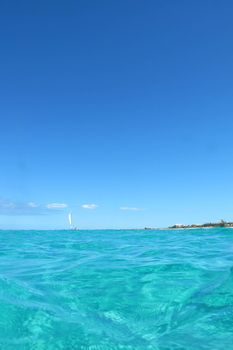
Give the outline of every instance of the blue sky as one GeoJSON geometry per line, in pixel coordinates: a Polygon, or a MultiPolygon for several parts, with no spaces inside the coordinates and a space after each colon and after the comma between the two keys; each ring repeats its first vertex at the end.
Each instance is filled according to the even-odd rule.
{"type": "Polygon", "coordinates": [[[233,136],[233,43],[232,1],[180,1],[137,0],[103,1],[9,1],[0,2],[0,27],[1,45],[0,68],[0,228],[62,228],[67,226],[67,212],[72,211],[76,225],[81,228],[110,228],[156,226],[164,226],[176,223],[189,223],[223,219],[233,221],[233,136]]]}

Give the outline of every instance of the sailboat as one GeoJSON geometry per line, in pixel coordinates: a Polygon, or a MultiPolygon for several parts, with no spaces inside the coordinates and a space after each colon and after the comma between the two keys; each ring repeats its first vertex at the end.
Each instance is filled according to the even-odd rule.
{"type": "Polygon", "coordinates": [[[70,229],[71,230],[77,230],[77,228],[73,226],[72,213],[70,213],[68,214],[68,218],[70,229]]]}

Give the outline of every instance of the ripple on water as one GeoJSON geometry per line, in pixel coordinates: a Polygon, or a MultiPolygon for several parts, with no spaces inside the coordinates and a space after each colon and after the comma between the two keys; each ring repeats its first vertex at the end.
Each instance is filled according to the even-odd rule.
{"type": "Polygon", "coordinates": [[[150,349],[159,350],[210,350],[233,349],[233,230],[214,229],[213,230],[161,231],[79,231],[75,232],[63,231],[0,231],[0,349],[39,350],[111,349],[138,350],[150,349]]]}

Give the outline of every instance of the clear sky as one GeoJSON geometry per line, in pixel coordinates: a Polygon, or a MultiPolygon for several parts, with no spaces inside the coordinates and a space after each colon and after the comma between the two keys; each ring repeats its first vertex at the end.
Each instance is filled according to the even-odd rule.
{"type": "Polygon", "coordinates": [[[72,211],[77,226],[81,228],[165,226],[176,223],[199,223],[211,220],[233,220],[233,136],[233,1],[201,0],[190,1],[182,0],[120,0],[12,1],[0,1],[0,33],[1,39],[0,74],[0,228],[62,228],[67,226],[67,212],[72,211]]]}

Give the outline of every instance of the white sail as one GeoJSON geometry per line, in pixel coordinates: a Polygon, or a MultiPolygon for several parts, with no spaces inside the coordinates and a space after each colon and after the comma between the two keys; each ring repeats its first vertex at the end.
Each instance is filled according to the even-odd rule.
{"type": "Polygon", "coordinates": [[[72,227],[72,214],[70,213],[69,212],[68,217],[70,227],[72,227]]]}

